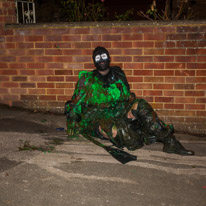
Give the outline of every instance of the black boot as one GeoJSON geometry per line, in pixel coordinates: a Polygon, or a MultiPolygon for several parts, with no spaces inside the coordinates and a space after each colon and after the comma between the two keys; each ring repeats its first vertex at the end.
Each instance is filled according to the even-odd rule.
{"type": "Polygon", "coordinates": [[[167,153],[172,153],[182,155],[192,155],[196,154],[194,152],[190,150],[186,150],[181,143],[177,140],[176,139],[174,135],[168,135],[170,136],[166,137],[164,142],[162,143],[164,144],[163,151],[167,153]]]}

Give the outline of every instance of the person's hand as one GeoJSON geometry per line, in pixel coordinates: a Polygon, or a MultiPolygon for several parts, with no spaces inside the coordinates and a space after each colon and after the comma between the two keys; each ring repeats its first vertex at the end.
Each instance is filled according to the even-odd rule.
{"type": "Polygon", "coordinates": [[[69,136],[75,135],[74,134],[74,129],[68,129],[67,132],[69,136]]]}

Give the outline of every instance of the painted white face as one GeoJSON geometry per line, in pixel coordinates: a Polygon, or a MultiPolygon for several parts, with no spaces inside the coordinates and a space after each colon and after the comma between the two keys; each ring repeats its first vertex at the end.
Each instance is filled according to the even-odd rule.
{"type": "Polygon", "coordinates": [[[104,61],[108,59],[108,57],[106,53],[104,53],[100,55],[96,55],[95,58],[95,62],[99,62],[101,59],[101,57],[104,61]]]}

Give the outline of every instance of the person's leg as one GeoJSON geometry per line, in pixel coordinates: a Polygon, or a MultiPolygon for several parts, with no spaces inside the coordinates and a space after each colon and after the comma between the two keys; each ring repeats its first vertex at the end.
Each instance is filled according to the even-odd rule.
{"type": "Polygon", "coordinates": [[[174,133],[174,129],[172,125],[167,125],[162,121],[159,118],[156,113],[153,109],[150,104],[149,104],[143,99],[138,100],[138,105],[137,109],[133,109],[131,112],[135,118],[140,120],[139,122],[144,130],[151,135],[154,135],[158,141],[162,142],[164,144],[163,151],[167,153],[173,153],[183,155],[194,155],[194,151],[186,150],[181,144],[175,137],[173,133],[174,133]]]}

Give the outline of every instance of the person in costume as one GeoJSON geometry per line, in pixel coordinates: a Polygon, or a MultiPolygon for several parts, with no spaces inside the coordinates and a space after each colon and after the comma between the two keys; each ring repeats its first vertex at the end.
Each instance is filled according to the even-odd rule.
{"type": "Polygon", "coordinates": [[[85,71],[79,72],[79,79],[72,99],[65,104],[65,113],[67,117],[67,129],[68,135],[86,134],[90,134],[91,136],[111,141],[113,145],[121,149],[125,147],[129,150],[135,150],[141,148],[145,144],[147,145],[156,142],[163,142],[163,151],[167,153],[173,153],[181,155],[194,155],[194,152],[186,149],[182,146],[182,144],[175,138],[173,125],[168,125],[161,121],[149,103],[142,99],[136,98],[135,94],[131,92],[127,79],[122,69],[117,66],[110,66],[110,62],[111,60],[109,52],[103,47],[98,46],[93,52],[93,59],[96,69],[89,72],[85,71]]]}

